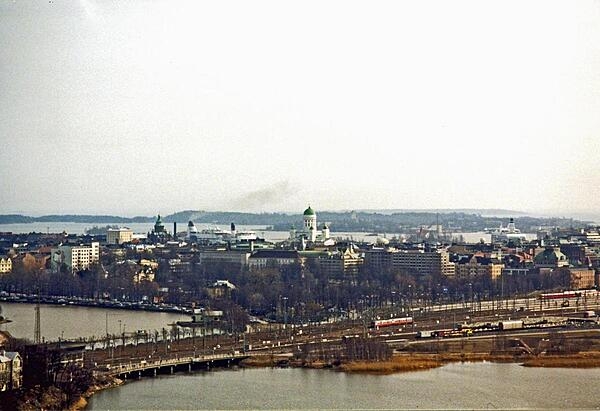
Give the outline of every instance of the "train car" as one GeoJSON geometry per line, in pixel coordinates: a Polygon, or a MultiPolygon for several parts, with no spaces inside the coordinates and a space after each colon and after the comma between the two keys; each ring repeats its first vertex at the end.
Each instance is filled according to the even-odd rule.
{"type": "Polygon", "coordinates": [[[510,330],[523,329],[524,327],[524,322],[521,320],[510,320],[506,321],[500,321],[499,324],[499,329],[502,330],[510,330]]]}
{"type": "Polygon", "coordinates": [[[376,320],[371,322],[370,327],[371,329],[376,330],[387,327],[398,326],[408,325],[413,323],[412,317],[403,317],[401,318],[394,318],[382,320],[376,320]]]}
{"type": "Polygon", "coordinates": [[[416,335],[416,338],[432,338],[436,336],[436,331],[434,330],[421,330],[423,331],[418,331],[416,335]]]}
{"type": "Polygon", "coordinates": [[[542,300],[567,299],[570,298],[575,298],[580,297],[582,296],[582,292],[578,291],[562,291],[564,292],[550,293],[545,293],[541,294],[539,298],[542,300]]]}

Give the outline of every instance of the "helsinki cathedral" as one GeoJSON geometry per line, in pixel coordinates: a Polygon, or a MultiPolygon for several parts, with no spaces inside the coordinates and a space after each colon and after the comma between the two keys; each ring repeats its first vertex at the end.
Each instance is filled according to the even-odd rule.
{"type": "Polygon", "coordinates": [[[302,239],[309,242],[321,242],[326,244],[324,245],[333,245],[334,243],[330,236],[330,230],[327,223],[322,224],[320,229],[318,228],[316,212],[309,206],[303,213],[303,226],[301,230],[297,230],[293,226],[290,231],[290,239],[291,241],[302,239]]]}

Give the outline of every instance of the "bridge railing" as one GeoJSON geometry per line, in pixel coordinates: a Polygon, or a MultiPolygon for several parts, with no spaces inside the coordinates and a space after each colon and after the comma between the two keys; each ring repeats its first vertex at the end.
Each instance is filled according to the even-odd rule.
{"type": "Polygon", "coordinates": [[[149,361],[144,360],[137,362],[120,363],[115,365],[108,365],[105,372],[109,374],[121,374],[130,372],[141,371],[168,366],[175,366],[185,364],[190,364],[222,359],[232,359],[243,358],[247,356],[246,354],[238,353],[233,353],[229,354],[225,353],[214,354],[201,356],[189,356],[179,357],[149,361]]]}

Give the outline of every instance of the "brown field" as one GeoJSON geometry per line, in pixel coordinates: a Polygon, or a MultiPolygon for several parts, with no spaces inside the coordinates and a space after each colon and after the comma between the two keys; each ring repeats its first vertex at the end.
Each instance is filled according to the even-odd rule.
{"type": "Polygon", "coordinates": [[[378,362],[359,361],[342,364],[339,369],[345,372],[380,374],[388,374],[398,372],[416,371],[429,369],[438,367],[451,362],[472,362],[483,361],[506,362],[512,362],[514,357],[508,356],[491,355],[484,353],[475,353],[459,354],[448,353],[444,354],[403,354],[394,356],[391,360],[378,362]]]}
{"type": "Polygon", "coordinates": [[[551,367],[574,368],[591,368],[600,367],[600,352],[585,352],[576,354],[560,355],[527,356],[493,355],[486,353],[477,353],[455,354],[451,353],[441,354],[404,354],[394,356],[391,360],[378,362],[360,361],[344,363],[338,369],[345,372],[375,374],[389,374],[398,372],[419,371],[438,367],[451,362],[477,362],[481,361],[500,362],[516,362],[528,367],[551,367]]]}
{"type": "Polygon", "coordinates": [[[263,356],[255,356],[244,359],[240,363],[241,366],[250,367],[269,367],[277,365],[277,358],[269,355],[265,355],[263,356]]]}
{"type": "Polygon", "coordinates": [[[529,358],[523,362],[522,366],[533,367],[543,367],[566,368],[591,368],[600,367],[600,352],[594,351],[596,352],[585,352],[576,354],[564,355],[548,355],[529,358]]]}

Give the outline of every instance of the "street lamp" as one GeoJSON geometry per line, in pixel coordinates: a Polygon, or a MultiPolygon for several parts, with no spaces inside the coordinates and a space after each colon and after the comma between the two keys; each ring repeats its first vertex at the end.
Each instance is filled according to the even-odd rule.
{"type": "Polygon", "coordinates": [[[470,292],[471,308],[472,310],[473,308],[473,287],[472,283],[468,283],[470,291],[468,292],[470,292]]]}
{"type": "Polygon", "coordinates": [[[282,297],[283,302],[284,306],[284,329],[287,329],[287,303],[288,297],[282,297]]]}

